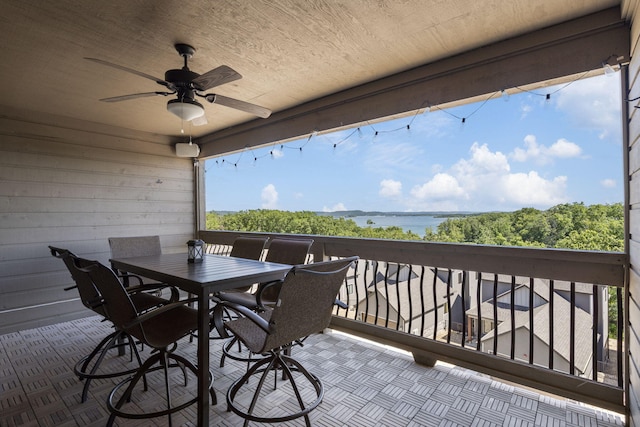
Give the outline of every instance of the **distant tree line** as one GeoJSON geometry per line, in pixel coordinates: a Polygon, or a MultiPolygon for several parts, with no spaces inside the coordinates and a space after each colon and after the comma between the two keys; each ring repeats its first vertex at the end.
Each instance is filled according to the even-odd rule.
{"type": "Polygon", "coordinates": [[[533,208],[525,208],[509,213],[490,213],[474,215],[463,218],[448,219],[439,225],[436,231],[428,230],[424,238],[429,241],[471,243],[494,245],[525,246],[587,250],[624,251],[624,211],[621,203],[607,205],[599,204],[586,206],[582,203],[559,204],[543,212],[533,208]]]}
{"type": "Polygon", "coordinates": [[[249,210],[221,215],[214,212],[207,213],[207,229],[279,233],[302,234],[374,238],[404,240],[422,240],[421,236],[411,232],[406,232],[399,226],[384,227],[360,227],[351,219],[341,218],[325,215],[320,215],[314,212],[306,211],[293,212],[276,210],[264,210],[249,210]]]}

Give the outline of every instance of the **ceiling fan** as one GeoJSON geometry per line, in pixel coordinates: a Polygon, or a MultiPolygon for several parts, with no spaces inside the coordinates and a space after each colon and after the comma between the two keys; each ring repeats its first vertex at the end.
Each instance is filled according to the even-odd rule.
{"type": "Polygon", "coordinates": [[[167,110],[185,121],[192,121],[196,125],[207,124],[206,117],[204,113],[204,107],[196,100],[196,96],[203,98],[210,103],[221,105],[239,110],[267,119],[271,113],[269,109],[250,103],[212,93],[204,93],[210,89],[243,78],[240,74],[226,65],[219,66],[203,74],[195,73],[188,68],[188,61],[196,51],[192,46],[185,44],[175,44],[175,49],[184,59],[184,66],[180,69],[166,70],[164,80],[133,69],[96,58],[84,58],[91,61],[127,72],[152,80],[165,87],[168,91],[145,92],[100,99],[105,102],[116,102],[160,95],[164,96],[177,95],[175,99],[168,100],[167,110]]]}

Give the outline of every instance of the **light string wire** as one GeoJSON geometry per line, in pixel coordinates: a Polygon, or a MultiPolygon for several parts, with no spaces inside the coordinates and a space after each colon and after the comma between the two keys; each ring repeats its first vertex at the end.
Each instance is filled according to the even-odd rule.
{"type": "MultiPolygon", "coordinates": [[[[383,130],[378,129],[367,120],[365,125],[372,129],[374,135],[374,139],[381,134],[393,133],[405,130],[410,132],[411,126],[416,118],[424,113],[436,110],[441,111],[459,120],[464,125],[468,119],[474,115],[484,107],[488,102],[499,94],[505,93],[505,90],[501,90],[492,93],[477,106],[472,112],[465,116],[459,116],[437,105],[430,105],[428,101],[424,101],[421,105],[411,117],[408,123],[393,129],[383,130]]],[[[330,142],[334,150],[340,145],[352,138],[356,133],[359,137],[363,136],[362,126],[359,126],[337,142],[332,142],[327,134],[319,134],[317,131],[313,130],[300,146],[293,146],[283,143],[279,144],[280,151],[287,149],[295,150],[302,153],[304,147],[319,136],[330,142]]],[[[227,166],[231,166],[237,169],[239,163],[247,152],[251,153],[251,157],[254,164],[259,160],[266,157],[276,158],[275,150],[278,144],[273,144],[269,151],[260,155],[255,154],[254,149],[247,147],[237,155],[234,162],[224,158],[215,160],[215,164],[220,167],[227,166]]],[[[517,86],[513,87],[521,92],[543,97],[549,102],[551,95],[558,93],[577,81],[581,80],[591,73],[591,71],[586,71],[574,79],[550,92],[542,93],[525,89],[517,86]]],[[[639,97],[628,101],[636,101],[639,97]]]]}

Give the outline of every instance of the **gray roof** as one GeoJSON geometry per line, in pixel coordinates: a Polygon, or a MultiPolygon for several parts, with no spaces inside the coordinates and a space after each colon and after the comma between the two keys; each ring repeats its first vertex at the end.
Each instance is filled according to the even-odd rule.
{"type": "MultiPolygon", "coordinates": [[[[571,304],[562,297],[556,297],[554,301],[553,320],[554,326],[553,331],[554,351],[569,363],[570,357],[570,323],[571,304]]],[[[592,316],[576,306],[575,311],[575,366],[583,371],[591,359],[592,347],[592,316]]],[[[550,317],[549,305],[545,304],[534,309],[534,323],[533,328],[534,336],[549,346],[550,317]]],[[[498,314],[499,325],[497,329],[498,336],[511,333],[510,309],[498,307],[498,314]]],[[[524,328],[529,330],[529,310],[515,310],[515,329],[524,328]]],[[[549,289],[547,283],[537,281],[534,285],[534,291],[542,296],[549,295],[549,289]]],[[[487,301],[482,308],[483,318],[489,320],[493,319],[493,303],[487,301]]],[[[480,340],[485,341],[493,338],[495,332],[491,331],[480,340]]],[[[467,314],[472,314],[470,309],[467,314]]]]}

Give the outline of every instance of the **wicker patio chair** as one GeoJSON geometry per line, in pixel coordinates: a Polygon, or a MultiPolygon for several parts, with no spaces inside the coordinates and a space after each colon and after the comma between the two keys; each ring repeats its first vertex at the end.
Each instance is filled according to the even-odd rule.
{"type": "Polygon", "coordinates": [[[348,269],[359,257],[351,257],[345,259],[295,266],[279,284],[275,305],[258,314],[245,306],[227,302],[220,303],[244,316],[224,323],[225,327],[253,353],[263,355],[248,369],[246,373],[232,384],[227,393],[227,408],[245,419],[244,426],[250,421],[270,423],[280,423],[304,416],[306,424],[310,425],[308,414],[321,403],[324,393],[323,385],[319,378],[308,371],[286,351],[292,343],[303,337],[320,332],[329,325],[336,296],[345,279],[348,269]],[[266,396],[262,391],[267,375],[272,371],[277,387],[279,369],[283,370],[283,376],[287,381],[282,382],[280,393],[287,391],[294,394],[301,410],[290,413],[269,416],[261,410],[255,413],[256,408],[270,408],[269,405],[257,405],[259,398],[266,396]],[[248,407],[236,401],[236,396],[247,393],[254,395],[248,407]],[[254,375],[261,377],[256,381],[248,381],[254,375]],[[305,382],[307,389],[302,391],[300,382],[305,382]]]}
{"type": "MultiPolygon", "coordinates": [[[[167,416],[169,425],[172,425],[171,414],[180,411],[197,402],[197,396],[174,406],[169,381],[169,368],[180,368],[184,373],[185,387],[187,383],[187,369],[197,376],[198,368],[189,360],[175,352],[178,340],[188,335],[198,327],[197,310],[186,306],[191,302],[188,298],[139,314],[125,288],[111,269],[98,262],[94,262],[78,270],[89,277],[102,297],[105,313],[115,326],[153,349],[152,354],[132,376],[117,384],[110,393],[106,403],[111,415],[106,425],[111,426],[117,417],[133,419],[143,419],[167,416]],[[130,402],[135,387],[145,375],[158,370],[164,370],[166,409],[141,412],[132,410],[138,406],[130,402]],[[128,403],[128,411],[123,410],[123,406],[128,403]],[[118,392],[125,386],[124,392],[118,392]]],[[[211,380],[209,391],[213,405],[217,403],[215,392],[212,387],[213,377],[209,372],[211,380]]]]}
{"type": "MultiPolygon", "coordinates": [[[[270,241],[265,261],[270,262],[292,265],[304,264],[307,260],[309,251],[313,243],[312,239],[289,239],[277,238],[270,241]]],[[[277,295],[279,283],[275,282],[268,286],[266,282],[259,284],[256,293],[242,292],[222,292],[217,295],[218,301],[225,301],[241,305],[255,311],[262,311],[265,305],[273,304],[275,295],[277,295]]],[[[238,340],[232,338],[223,347],[220,363],[220,367],[224,366],[225,358],[241,361],[252,361],[251,356],[243,356],[241,347],[237,347],[239,352],[231,351],[238,340]]],[[[223,326],[224,314],[223,306],[215,306],[212,315],[213,326],[221,337],[227,337],[226,332],[223,326]]]]}
{"type": "MultiPolygon", "coordinates": [[[[136,357],[139,367],[142,363],[137,348],[133,340],[124,331],[117,329],[102,340],[88,355],[80,359],[74,366],[74,372],[84,383],[80,402],[86,402],[88,395],[88,391],[92,380],[99,379],[113,378],[131,374],[138,369],[133,369],[117,371],[101,372],[99,367],[110,350],[117,350],[122,355],[126,346],[130,348],[131,358],[136,357]]],[[[86,275],[80,274],[75,266],[84,267],[92,262],[76,257],[73,253],[66,249],[49,246],[52,255],[57,258],[62,259],[76,284],[64,290],[77,289],[82,303],[85,307],[108,320],[104,308],[101,296],[91,281],[86,275]]],[[[132,301],[138,312],[143,312],[156,307],[168,304],[170,301],[156,296],[147,292],[158,290],[158,285],[139,285],[129,287],[128,292],[132,301]]],[[[172,292],[172,300],[177,300],[178,290],[173,287],[172,292]]],[[[138,276],[130,276],[135,279],[138,276]]]]}

